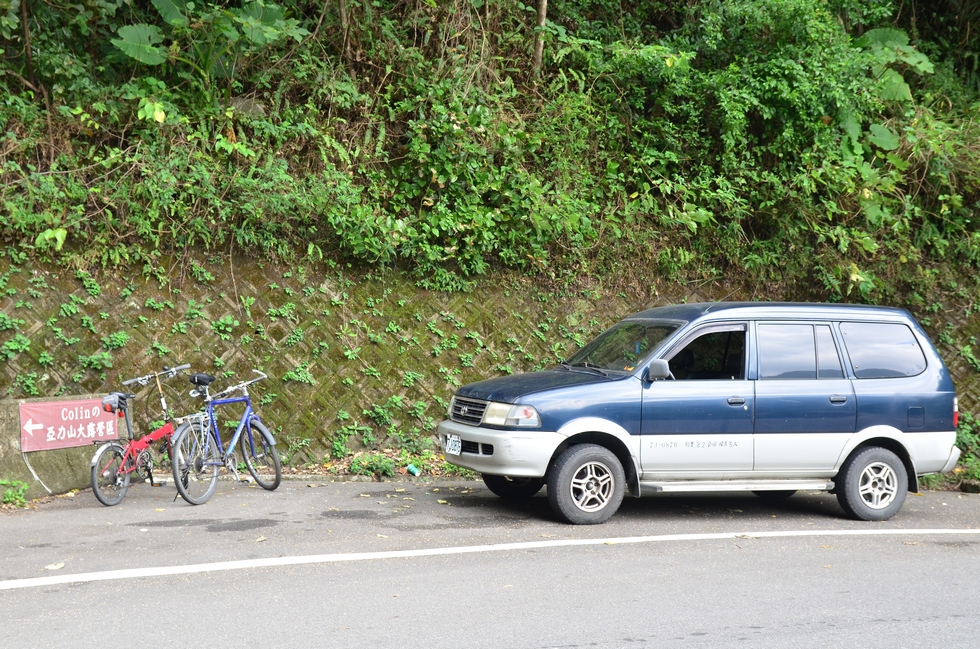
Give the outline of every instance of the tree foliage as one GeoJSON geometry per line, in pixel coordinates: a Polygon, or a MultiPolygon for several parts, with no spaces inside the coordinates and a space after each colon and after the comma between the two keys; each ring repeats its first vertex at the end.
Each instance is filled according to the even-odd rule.
{"type": "Polygon", "coordinates": [[[948,0],[926,17],[920,5],[882,0],[714,0],[622,3],[609,0],[551,0],[543,27],[536,8],[519,2],[370,0],[309,5],[294,0],[196,3],[181,0],[62,2],[0,1],[0,118],[6,134],[0,148],[0,198],[6,216],[0,226],[10,254],[56,255],[80,264],[142,261],[193,245],[213,250],[233,247],[286,258],[305,254],[408,267],[428,286],[455,289],[497,264],[556,274],[614,262],[633,249],[659,272],[708,277],[731,272],[784,280],[805,278],[830,298],[878,300],[923,276],[936,260],[953,259],[974,267],[980,260],[980,236],[972,214],[980,205],[980,87],[976,82],[977,38],[960,24],[976,3],[948,0]],[[534,42],[545,43],[541,72],[535,75],[534,42]]]}

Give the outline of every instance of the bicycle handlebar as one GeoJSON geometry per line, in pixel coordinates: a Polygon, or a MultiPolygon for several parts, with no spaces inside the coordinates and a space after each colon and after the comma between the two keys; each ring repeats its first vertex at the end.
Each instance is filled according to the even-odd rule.
{"type": "Polygon", "coordinates": [[[266,379],[267,375],[259,370],[253,369],[253,373],[258,374],[258,377],[248,381],[244,381],[236,385],[226,388],[217,394],[211,395],[210,400],[214,400],[236,391],[243,390],[248,386],[259,381],[266,379]]]}
{"type": "Polygon", "coordinates": [[[147,385],[149,381],[159,376],[169,378],[174,376],[179,372],[190,368],[190,364],[185,364],[172,368],[165,366],[164,367],[162,372],[152,373],[147,375],[126,380],[122,382],[123,387],[138,383],[143,386],[147,385]]]}

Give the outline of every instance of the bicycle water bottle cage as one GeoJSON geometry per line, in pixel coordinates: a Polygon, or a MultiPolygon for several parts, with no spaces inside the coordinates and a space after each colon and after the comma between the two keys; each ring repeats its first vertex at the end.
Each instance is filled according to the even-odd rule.
{"type": "Polygon", "coordinates": [[[206,374],[200,373],[196,373],[191,375],[189,379],[191,383],[198,386],[202,386],[206,387],[216,380],[214,376],[206,374]]]}

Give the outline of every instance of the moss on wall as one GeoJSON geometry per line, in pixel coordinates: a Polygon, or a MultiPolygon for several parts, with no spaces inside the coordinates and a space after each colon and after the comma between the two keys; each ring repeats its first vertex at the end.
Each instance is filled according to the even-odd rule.
{"type": "MultiPolygon", "coordinates": [[[[254,367],[270,375],[250,392],[257,409],[273,430],[290,465],[300,467],[342,460],[357,451],[401,449],[412,456],[434,448],[433,432],[457,386],[488,377],[543,368],[556,363],[623,316],[650,306],[687,301],[751,298],[759,293],[716,282],[694,286],[674,281],[638,285],[634,278],[581,278],[569,285],[504,272],[479,281],[470,293],[429,292],[398,272],[363,272],[328,264],[283,266],[249,258],[161,258],[157,266],[117,272],[77,272],[57,266],[0,266],[0,396],[11,399],[104,393],[119,388],[122,380],[167,366],[190,362],[192,370],[216,375],[215,389],[249,377],[254,367]]],[[[980,400],[979,297],[962,288],[916,312],[930,330],[954,376],[963,410],[977,412],[980,400]]],[[[179,415],[197,408],[185,375],[167,383],[168,402],[179,415]]],[[[134,422],[145,430],[150,420],[159,418],[159,407],[148,387],[140,392],[134,422]]],[[[227,420],[237,419],[239,413],[229,408],[227,420]]]]}

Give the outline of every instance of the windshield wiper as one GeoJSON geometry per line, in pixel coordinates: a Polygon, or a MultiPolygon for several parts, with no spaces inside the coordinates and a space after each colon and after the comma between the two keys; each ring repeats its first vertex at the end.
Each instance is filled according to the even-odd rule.
{"type": "Polygon", "coordinates": [[[573,367],[581,367],[594,373],[599,374],[603,376],[608,376],[608,373],[596,366],[592,365],[587,362],[582,362],[570,365],[562,360],[561,365],[562,365],[569,369],[573,367]]]}

